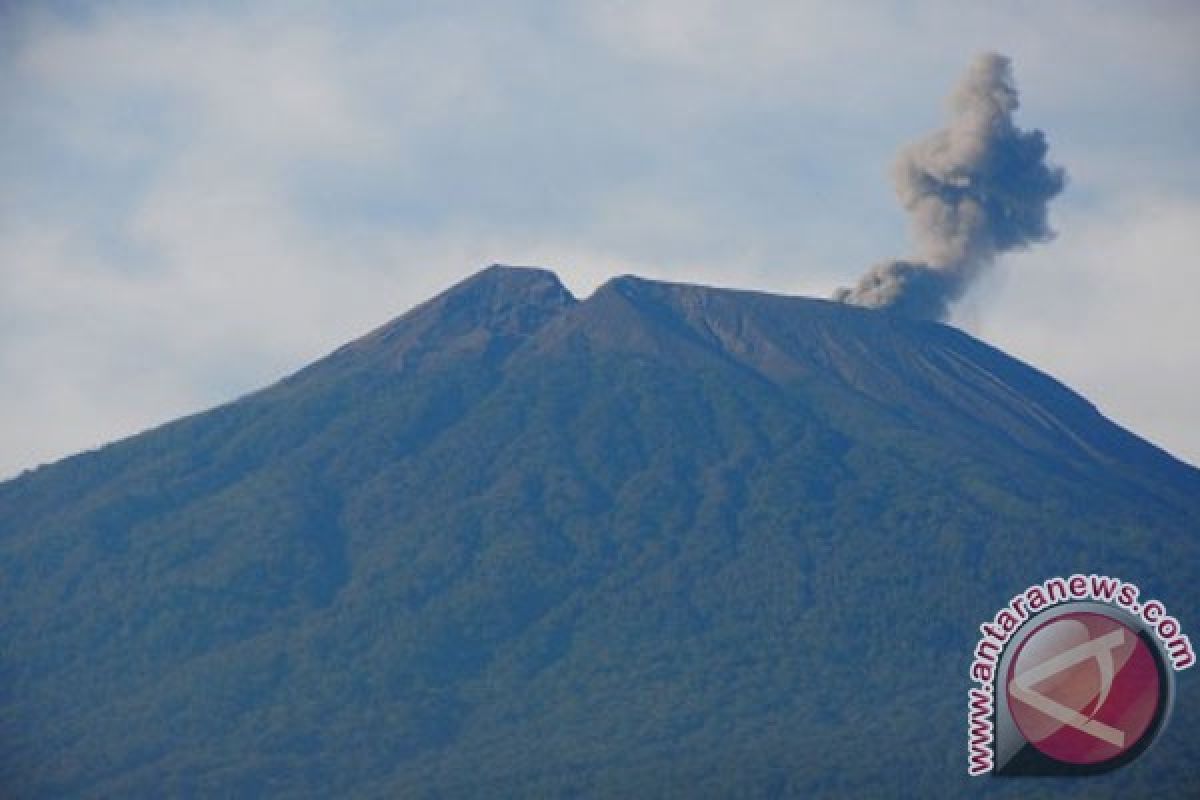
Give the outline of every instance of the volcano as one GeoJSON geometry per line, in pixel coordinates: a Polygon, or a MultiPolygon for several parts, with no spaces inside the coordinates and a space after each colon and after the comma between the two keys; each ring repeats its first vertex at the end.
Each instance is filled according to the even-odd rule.
{"type": "Polygon", "coordinates": [[[577,301],[548,270],[493,266],[278,383],[236,401],[0,483],[0,795],[15,797],[943,797],[982,791],[995,796],[1200,796],[1200,681],[1181,672],[1174,715],[1158,744],[1119,771],[1075,782],[967,778],[965,698],[978,627],[1014,594],[1052,575],[1103,573],[1135,582],[1187,624],[1200,624],[1200,473],[1120,427],[1054,379],[949,326],[834,302],[618,277],[577,301]]]}

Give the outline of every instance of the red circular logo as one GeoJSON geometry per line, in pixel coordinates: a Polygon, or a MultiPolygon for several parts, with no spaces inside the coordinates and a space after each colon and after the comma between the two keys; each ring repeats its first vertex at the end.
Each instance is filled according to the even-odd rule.
{"type": "Polygon", "coordinates": [[[1059,616],[1038,627],[1022,642],[1009,667],[1006,683],[1011,718],[1027,741],[1048,757],[1070,764],[1094,764],[1116,758],[1134,748],[1146,735],[1152,735],[1162,696],[1159,671],[1154,654],[1138,634],[1122,622],[1101,613],[1075,612],[1059,616]]]}

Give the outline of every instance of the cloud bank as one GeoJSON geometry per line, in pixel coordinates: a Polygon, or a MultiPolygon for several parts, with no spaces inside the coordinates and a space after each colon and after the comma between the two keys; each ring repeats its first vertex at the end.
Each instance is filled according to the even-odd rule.
{"type": "Polygon", "coordinates": [[[491,262],[544,263],[581,296],[615,273],[826,297],[856,267],[898,252],[905,225],[880,177],[893,162],[895,145],[942,125],[930,100],[975,52],[995,48],[1013,57],[1024,86],[1022,116],[1053,133],[1053,158],[1071,166],[1072,184],[1053,209],[1061,234],[1053,243],[1002,259],[952,311],[952,321],[1075,385],[1121,422],[1200,462],[1200,373],[1191,298],[1200,292],[1194,263],[1200,162],[1193,132],[1200,129],[1200,5],[1162,2],[1153,13],[1121,3],[964,4],[947,0],[848,3],[831,0],[762,0],[751,13],[734,0],[605,0],[374,4],[313,2],[167,4],[126,0],[120,3],[0,3],[0,386],[0,478],[210,406],[269,383],[491,262]],[[1069,304],[1054,291],[1066,275],[1090,279],[1071,283],[1069,304]],[[1132,362],[1149,366],[1130,380],[1132,362]]]}

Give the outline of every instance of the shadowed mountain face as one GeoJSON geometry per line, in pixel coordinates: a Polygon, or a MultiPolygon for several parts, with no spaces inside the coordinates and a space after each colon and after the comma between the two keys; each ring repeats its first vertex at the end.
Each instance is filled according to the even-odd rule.
{"type": "Polygon", "coordinates": [[[493,267],[287,379],[245,399],[0,483],[0,795],[19,797],[303,796],[426,797],[579,796],[955,796],[977,791],[1006,797],[1200,794],[1200,690],[1191,672],[1179,675],[1176,715],[1156,748],[1125,769],[1083,782],[966,779],[965,696],[977,625],[1026,585],[1057,574],[1100,572],[1136,582],[1190,626],[1200,625],[1200,473],[1107,421],[1089,404],[1048,377],[951,328],[829,302],[617,278],[580,303],[547,271],[493,267]]]}

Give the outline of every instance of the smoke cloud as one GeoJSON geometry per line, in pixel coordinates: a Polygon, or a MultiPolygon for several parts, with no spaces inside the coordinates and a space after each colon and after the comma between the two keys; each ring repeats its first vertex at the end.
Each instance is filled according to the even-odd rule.
{"type": "Polygon", "coordinates": [[[893,178],[900,201],[909,214],[919,259],[886,261],[870,269],[853,288],[837,289],[833,299],[855,305],[891,309],[917,318],[944,319],[950,304],[960,298],[978,275],[992,264],[998,254],[1049,240],[1054,234],[1047,222],[1047,203],[1062,191],[1066,178],[1062,168],[1046,164],[1047,143],[1041,130],[1021,131],[1011,119],[1018,106],[1018,94],[1012,80],[1010,59],[997,53],[984,53],[976,58],[949,99],[950,125],[904,148],[896,160],[893,178]]]}

